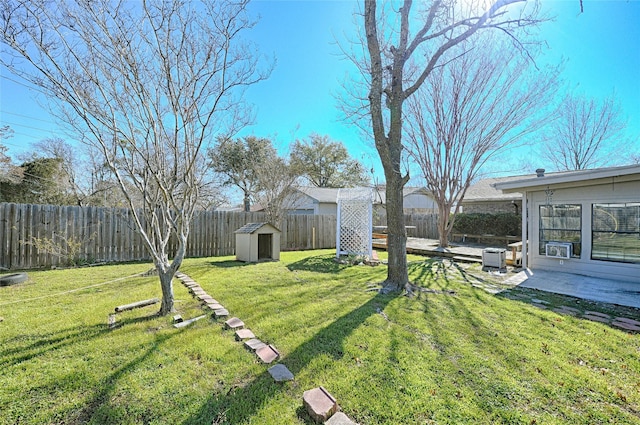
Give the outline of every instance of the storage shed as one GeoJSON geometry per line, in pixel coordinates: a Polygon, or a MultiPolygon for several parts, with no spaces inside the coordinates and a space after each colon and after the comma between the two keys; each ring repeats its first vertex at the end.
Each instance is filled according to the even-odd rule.
{"type": "Polygon", "coordinates": [[[277,261],[280,257],[280,230],[268,223],[264,222],[260,223],[249,223],[235,231],[236,239],[236,257],[237,261],[252,262],[271,260],[277,261]]]}

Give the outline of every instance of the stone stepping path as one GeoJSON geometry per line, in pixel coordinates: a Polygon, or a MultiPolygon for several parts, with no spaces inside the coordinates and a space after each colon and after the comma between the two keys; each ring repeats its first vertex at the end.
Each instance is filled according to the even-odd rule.
{"type": "Polygon", "coordinates": [[[342,412],[338,412],[331,416],[325,423],[325,425],[358,425],[350,419],[347,415],[342,412]]]}
{"type": "Polygon", "coordinates": [[[320,386],[320,387],[305,391],[303,394],[303,403],[307,411],[313,420],[317,422],[325,422],[335,413],[340,409],[336,400],[324,387],[320,386]]]}
{"type": "Polygon", "coordinates": [[[251,330],[247,329],[241,329],[235,332],[235,337],[237,341],[241,341],[247,339],[254,339],[255,337],[254,333],[251,330]]]}
{"type": "Polygon", "coordinates": [[[280,382],[293,380],[294,376],[285,365],[281,364],[277,364],[268,369],[269,373],[276,382],[280,382]]]}
{"type": "Polygon", "coordinates": [[[250,350],[255,352],[257,350],[266,346],[266,344],[258,339],[257,338],[253,338],[244,342],[244,346],[250,350]]]}
{"type": "MultiPolygon", "coordinates": [[[[635,332],[640,332],[640,321],[633,319],[622,317],[613,317],[607,314],[599,312],[586,310],[583,314],[579,309],[563,305],[551,310],[559,314],[570,315],[579,318],[581,318],[600,323],[608,324],[612,326],[623,330],[635,332]]],[[[546,309],[547,307],[542,304],[535,303],[540,300],[531,299],[531,304],[539,308],[546,309]]]]}
{"type": "MultiPolygon", "coordinates": [[[[235,330],[235,339],[244,343],[244,346],[254,352],[260,361],[266,364],[270,364],[280,357],[280,353],[273,345],[267,344],[257,339],[251,330],[245,328],[245,323],[237,317],[233,317],[225,321],[225,329],[235,330]]],[[[175,276],[180,280],[187,289],[211,311],[216,319],[225,318],[229,316],[229,311],[221,304],[212,297],[191,278],[182,272],[178,272],[175,276]]],[[[174,326],[184,327],[188,321],[175,323],[174,326]]],[[[293,375],[290,371],[291,378],[286,380],[293,379],[293,375]]],[[[284,365],[281,366],[288,371],[284,365]]],[[[274,380],[279,382],[274,376],[274,380]]]]}
{"type": "MultiPolygon", "coordinates": [[[[336,400],[327,390],[321,386],[303,393],[303,402],[309,413],[314,420],[324,422],[329,425],[358,425],[343,413],[338,411],[339,407],[336,400]]],[[[245,347],[254,352],[263,363],[270,364],[280,358],[280,353],[273,345],[265,343],[257,338],[251,330],[246,328],[244,322],[235,316],[225,321],[224,325],[226,329],[234,330],[235,341],[243,342],[245,347]]],[[[193,279],[179,271],[176,276],[191,293],[212,311],[215,318],[227,317],[230,313],[224,307],[209,295],[193,279]]],[[[267,370],[276,383],[294,380],[294,375],[284,364],[276,364],[267,370]]],[[[205,317],[204,315],[184,321],[180,315],[175,315],[174,320],[174,328],[185,327],[192,323],[205,317]]]]}
{"type": "Polygon", "coordinates": [[[269,364],[278,359],[280,355],[276,348],[271,345],[266,345],[256,350],[256,354],[261,361],[266,364],[269,364]]]}
{"type": "Polygon", "coordinates": [[[244,327],[244,322],[239,319],[235,317],[233,317],[225,322],[225,325],[227,329],[237,330],[239,329],[243,329],[244,327]]]}
{"type": "MultiPolygon", "coordinates": [[[[634,319],[623,317],[613,317],[607,314],[588,310],[583,312],[577,308],[562,305],[551,309],[553,312],[564,315],[570,315],[579,318],[590,320],[595,322],[607,324],[619,329],[632,332],[640,332],[640,321],[634,319]]],[[[549,302],[535,298],[528,295],[510,294],[506,294],[507,298],[524,302],[542,310],[546,310],[550,309],[549,302]]]]}

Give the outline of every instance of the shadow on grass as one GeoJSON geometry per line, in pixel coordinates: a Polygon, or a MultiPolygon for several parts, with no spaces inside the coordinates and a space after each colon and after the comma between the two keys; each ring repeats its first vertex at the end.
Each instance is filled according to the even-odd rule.
{"type": "Polygon", "coordinates": [[[79,326],[58,331],[46,334],[38,334],[30,336],[20,336],[4,342],[1,346],[6,347],[15,342],[17,343],[14,347],[6,349],[0,350],[0,368],[15,365],[30,360],[47,353],[61,348],[90,340],[98,337],[109,332],[106,321],[104,325],[100,324],[89,326],[79,326]],[[19,340],[35,340],[33,343],[25,345],[19,344],[19,340]]]}
{"type": "MultiPolygon", "coordinates": [[[[36,340],[32,343],[27,345],[17,345],[13,348],[5,349],[0,351],[0,367],[11,366],[30,360],[55,350],[82,342],[83,343],[106,334],[115,330],[109,329],[106,320],[104,324],[97,324],[89,326],[79,326],[50,333],[16,337],[4,342],[3,347],[20,340],[36,340]]],[[[156,319],[159,313],[154,313],[150,315],[139,317],[125,318],[118,322],[118,328],[124,326],[156,319]]]]}
{"type": "Polygon", "coordinates": [[[87,402],[84,408],[78,414],[73,423],[87,423],[91,421],[95,423],[113,423],[114,416],[109,407],[110,395],[117,387],[119,379],[133,371],[140,365],[144,363],[147,358],[157,351],[160,346],[175,335],[177,333],[158,335],[152,346],[147,349],[142,355],[123,365],[106,378],[96,386],[97,390],[87,402]]]}
{"type": "MultiPolygon", "coordinates": [[[[265,365],[265,370],[245,386],[232,388],[225,394],[214,395],[202,406],[198,412],[185,420],[182,425],[190,425],[216,423],[236,424],[248,420],[266,404],[271,399],[290,387],[275,382],[267,370],[270,366],[265,365]]],[[[343,341],[369,317],[385,307],[396,296],[378,294],[367,302],[339,318],[331,324],[318,332],[308,340],[278,362],[285,365],[295,376],[301,371],[316,357],[323,354],[327,354],[335,359],[340,359],[344,354],[343,341]]],[[[297,413],[299,418],[306,423],[314,423],[303,409],[298,409],[297,413]]],[[[303,391],[312,388],[297,388],[301,400],[303,391]]],[[[318,382],[317,385],[322,385],[327,383],[318,382]]]]}
{"type": "Polygon", "coordinates": [[[251,263],[233,260],[226,260],[222,261],[213,261],[208,264],[212,266],[220,268],[226,268],[241,267],[253,265],[258,264],[256,263],[251,263]]]}
{"type": "Polygon", "coordinates": [[[335,255],[321,255],[317,256],[308,257],[288,265],[287,268],[291,271],[309,271],[321,273],[337,273],[351,266],[345,264],[341,264],[335,261],[335,255]]]}

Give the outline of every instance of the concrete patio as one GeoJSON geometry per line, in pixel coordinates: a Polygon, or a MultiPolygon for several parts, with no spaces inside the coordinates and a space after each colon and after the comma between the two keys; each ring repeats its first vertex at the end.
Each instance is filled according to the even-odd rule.
{"type": "Polygon", "coordinates": [[[574,274],[537,270],[533,271],[528,269],[522,271],[506,280],[505,284],[534,289],[596,301],[632,307],[640,308],[640,282],[634,282],[604,279],[574,274]]]}

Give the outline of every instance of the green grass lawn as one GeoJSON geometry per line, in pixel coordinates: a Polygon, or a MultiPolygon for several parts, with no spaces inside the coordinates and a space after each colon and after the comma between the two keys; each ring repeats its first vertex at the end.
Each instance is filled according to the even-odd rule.
{"type": "MultiPolygon", "coordinates": [[[[186,260],[182,269],[264,341],[275,345],[281,353],[281,361],[295,374],[295,381],[275,384],[264,366],[215,320],[203,319],[184,329],[174,329],[170,317],[155,317],[157,305],[119,314],[120,327],[109,331],[106,317],[118,305],[161,296],[157,277],[127,277],[150,269],[150,264],[109,265],[101,267],[29,272],[29,281],[0,289],[0,424],[311,424],[302,406],[302,392],[321,385],[336,397],[343,411],[359,424],[640,424],[640,337],[605,325],[540,309],[510,295],[526,296],[532,290],[516,289],[494,296],[471,284],[494,278],[475,265],[470,267],[410,256],[410,275],[414,282],[428,289],[453,290],[456,294],[420,292],[412,298],[396,294],[382,295],[368,289],[386,277],[386,267],[348,266],[334,263],[332,251],[284,252],[280,262],[244,265],[229,257],[186,260]]],[[[176,279],[174,287],[177,313],[188,319],[204,312],[176,279]]],[[[571,299],[548,295],[550,302],[571,303],[571,299]]]]}

